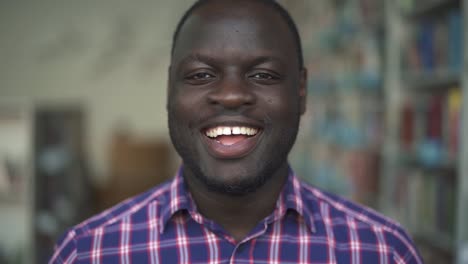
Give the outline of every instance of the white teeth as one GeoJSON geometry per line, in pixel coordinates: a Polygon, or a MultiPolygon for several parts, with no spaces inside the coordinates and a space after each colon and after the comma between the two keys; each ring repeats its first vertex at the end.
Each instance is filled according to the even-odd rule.
{"type": "Polygon", "coordinates": [[[220,126],[218,127],[210,128],[205,131],[206,136],[210,137],[211,138],[215,138],[221,135],[245,135],[252,136],[257,134],[259,129],[247,127],[232,127],[220,126]]]}
{"type": "Polygon", "coordinates": [[[223,134],[226,135],[231,135],[231,128],[227,127],[224,127],[223,130],[223,134]]]}

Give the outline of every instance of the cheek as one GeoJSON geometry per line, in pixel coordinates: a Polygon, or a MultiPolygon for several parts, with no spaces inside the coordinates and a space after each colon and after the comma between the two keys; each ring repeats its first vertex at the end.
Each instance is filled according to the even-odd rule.
{"type": "Polygon", "coordinates": [[[290,93],[279,92],[265,97],[264,101],[270,113],[274,112],[278,117],[289,117],[293,114],[297,114],[299,110],[300,106],[300,102],[299,97],[294,95],[290,93]]]}
{"type": "Polygon", "coordinates": [[[205,106],[207,106],[205,97],[203,91],[196,90],[194,89],[193,91],[180,93],[173,96],[170,107],[172,111],[172,117],[173,126],[178,128],[179,131],[176,133],[193,136],[197,133],[199,126],[200,122],[204,120],[209,116],[213,114],[210,108],[205,106]]]}
{"type": "Polygon", "coordinates": [[[195,93],[179,92],[174,94],[171,99],[170,103],[170,107],[173,112],[178,119],[185,119],[189,120],[194,115],[197,113],[197,109],[201,109],[201,100],[200,96],[195,93]]]}

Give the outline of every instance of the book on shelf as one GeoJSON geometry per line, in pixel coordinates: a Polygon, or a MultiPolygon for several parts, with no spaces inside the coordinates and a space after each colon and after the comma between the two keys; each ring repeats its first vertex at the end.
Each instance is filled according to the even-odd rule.
{"type": "Polygon", "coordinates": [[[457,72],[461,70],[463,62],[463,31],[464,33],[461,11],[459,10],[454,10],[449,13],[448,22],[449,26],[448,27],[449,33],[448,40],[449,47],[448,51],[449,63],[449,68],[457,72]]]}
{"type": "Polygon", "coordinates": [[[463,23],[460,9],[453,9],[435,19],[425,20],[421,20],[412,26],[403,45],[402,61],[404,70],[409,73],[424,73],[429,74],[438,71],[444,71],[448,73],[459,73],[462,67],[463,49],[463,23]]]}
{"type": "Polygon", "coordinates": [[[457,87],[453,87],[448,93],[447,100],[448,105],[447,108],[447,123],[448,121],[447,130],[446,134],[448,143],[448,155],[451,160],[455,160],[458,155],[459,151],[460,138],[461,122],[461,116],[462,98],[461,89],[457,87]]]}
{"type": "Polygon", "coordinates": [[[399,145],[402,152],[407,154],[402,156],[406,159],[420,164],[429,168],[444,167],[452,167],[456,166],[458,151],[458,147],[460,142],[461,104],[461,89],[457,87],[452,87],[444,93],[414,96],[407,99],[400,111],[399,145]]]}
{"type": "Polygon", "coordinates": [[[428,172],[419,168],[407,167],[402,167],[397,177],[397,181],[396,190],[393,192],[395,204],[399,213],[399,218],[409,231],[416,236],[430,237],[435,234],[441,234],[452,239],[454,238],[455,204],[456,186],[454,178],[442,172],[428,172]]]}

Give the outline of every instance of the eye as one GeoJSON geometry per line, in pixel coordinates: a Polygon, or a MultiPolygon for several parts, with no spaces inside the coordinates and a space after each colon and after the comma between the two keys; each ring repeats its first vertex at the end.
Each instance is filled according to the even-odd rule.
{"type": "Polygon", "coordinates": [[[249,78],[255,82],[262,84],[274,84],[280,81],[281,77],[277,74],[268,72],[261,71],[263,72],[256,72],[249,75],[249,78]]]}
{"type": "Polygon", "coordinates": [[[200,73],[197,73],[187,77],[189,78],[187,79],[191,79],[198,80],[214,78],[214,76],[208,73],[204,72],[200,73]]]}
{"type": "Polygon", "coordinates": [[[204,84],[211,81],[215,79],[217,77],[213,74],[208,72],[197,72],[195,73],[189,74],[185,77],[184,78],[188,83],[197,85],[198,84],[204,84]]]}
{"type": "Polygon", "coordinates": [[[271,80],[276,79],[278,78],[268,73],[256,73],[252,75],[251,74],[251,78],[258,79],[271,80]]]}

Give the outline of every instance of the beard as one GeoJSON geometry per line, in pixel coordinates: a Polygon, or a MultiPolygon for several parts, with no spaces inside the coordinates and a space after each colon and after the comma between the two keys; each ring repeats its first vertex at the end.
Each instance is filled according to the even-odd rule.
{"type": "Polygon", "coordinates": [[[250,170],[245,169],[237,173],[232,180],[226,181],[215,175],[210,175],[203,167],[195,150],[193,136],[194,132],[190,130],[191,126],[184,127],[174,113],[174,110],[169,108],[168,123],[171,140],[177,152],[183,160],[184,169],[182,170],[184,179],[190,176],[186,174],[192,175],[210,191],[231,196],[243,196],[255,192],[273,177],[280,168],[287,160],[288,155],[296,139],[300,121],[299,109],[294,118],[293,123],[281,132],[280,140],[274,142],[275,148],[265,153],[264,158],[255,163],[255,167],[250,170]]]}
{"type": "MultiPolygon", "coordinates": [[[[240,172],[235,176],[236,180],[227,181],[223,181],[214,175],[208,175],[204,173],[199,164],[191,159],[184,158],[184,165],[209,191],[232,196],[243,196],[254,192],[268,181],[272,177],[274,172],[277,170],[277,166],[275,166],[270,162],[265,162],[265,164],[260,164],[256,170],[255,176],[248,172],[240,172]]],[[[183,177],[186,177],[185,173],[183,177]]]]}

